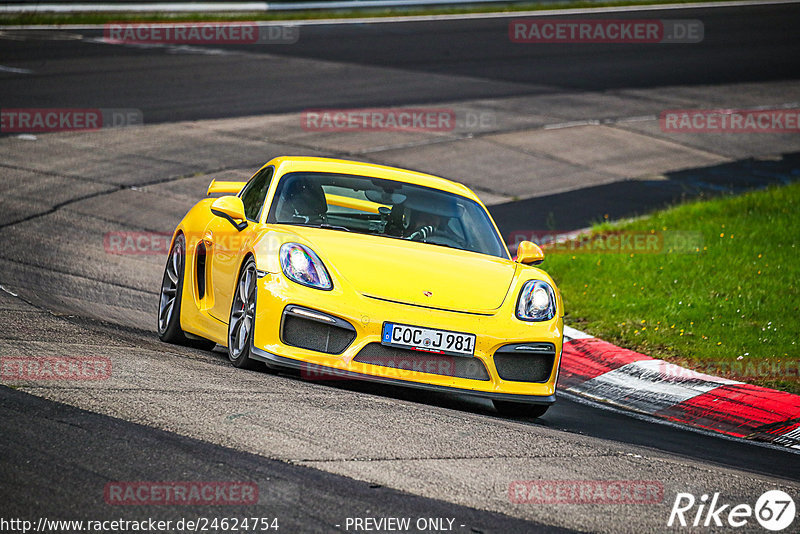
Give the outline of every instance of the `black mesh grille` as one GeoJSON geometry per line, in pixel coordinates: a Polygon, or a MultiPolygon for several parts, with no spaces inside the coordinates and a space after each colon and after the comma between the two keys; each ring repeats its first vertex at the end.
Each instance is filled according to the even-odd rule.
{"type": "Polygon", "coordinates": [[[344,351],[356,337],[355,331],[346,329],[341,327],[286,314],[283,320],[282,339],[284,343],[301,348],[332,354],[338,354],[344,351]]]}
{"type": "Polygon", "coordinates": [[[369,343],[355,356],[354,361],[391,368],[478,380],[489,381],[489,376],[482,361],[473,357],[455,357],[385,346],[378,343],[369,343]]]}
{"type": "Polygon", "coordinates": [[[501,347],[494,355],[494,362],[499,376],[504,380],[526,382],[546,382],[551,376],[555,359],[555,345],[548,343],[528,343],[501,347]],[[514,350],[523,347],[530,349],[538,349],[534,351],[514,350]]]}

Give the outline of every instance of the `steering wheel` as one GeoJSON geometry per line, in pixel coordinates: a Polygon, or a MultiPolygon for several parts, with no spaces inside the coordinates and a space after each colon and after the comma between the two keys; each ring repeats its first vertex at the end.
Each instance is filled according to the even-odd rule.
{"type": "Polygon", "coordinates": [[[433,226],[425,226],[412,233],[407,239],[426,243],[443,245],[459,249],[464,248],[462,243],[446,234],[436,230],[433,226]]]}
{"type": "Polygon", "coordinates": [[[419,228],[407,237],[409,239],[415,241],[427,242],[428,238],[432,236],[435,231],[434,227],[430,225],[419,228]]]}

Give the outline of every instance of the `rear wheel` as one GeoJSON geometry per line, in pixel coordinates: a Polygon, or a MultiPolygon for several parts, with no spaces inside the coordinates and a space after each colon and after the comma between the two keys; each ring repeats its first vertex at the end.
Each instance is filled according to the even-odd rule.
{"type": "Polygon", "coordinates": [[[524,417],[537,418],[543,416],[547,411],[550,405],[532,404],[509,401],[492,400],[494,407],[502,415],[514,417],[524,417]]]}
{"type": "Polygon", "coordinates": [[[193,347],[208,350],[212,349],[217,343],[202,338],[190,337],[181,329],[180,320],[186,251],[185,238],[180,233],[175,239],[167,261],[163,277],[160,295],[158,319],[158,334],[160,339],[165,342],[193,347]]]}
{"type": "Polygon", "coordinates": [[[248,258],[241,270],[232,302],[228,331],[228,350],[229,358],[235,367],[249,369],[260,367],[258,363],[250,358],[250,348],[254,328],[257,272],[255,263],[252,258],[248,258]]]}

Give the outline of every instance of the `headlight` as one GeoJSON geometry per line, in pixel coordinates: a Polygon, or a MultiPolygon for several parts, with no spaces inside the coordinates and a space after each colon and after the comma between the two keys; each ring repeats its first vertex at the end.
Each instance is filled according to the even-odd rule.
{"type": "Polygon", "coordinates": [[[279,254],[282,271],[289,279],[299,284],[323,290],[332,290],[332,282],[324,265],[317,255],[309,248],[297,243],[286,243],[281,246],[279,254]]]}
{"type": "Polygon", "coordinates": [[[517,318],[526,321],[542,321],[549,320],[555,317],[556,313],[556,302],[554,290],[548,283],[538,280],[532,280],[525,283],[523,287],[518,300],[516,314],[517,318]]]}

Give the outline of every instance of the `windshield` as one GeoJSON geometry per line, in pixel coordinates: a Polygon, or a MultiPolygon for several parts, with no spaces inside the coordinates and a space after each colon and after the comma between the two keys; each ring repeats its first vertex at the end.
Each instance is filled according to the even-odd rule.
{"type": "Polygon", "coordinates": [[[401,182],[369,177],[328,173],[303,172],[286,174],[281,178],[266,223],[291,224],[362,233],[390,238],[411,240],[434,245],[450,247],[505,258],[509,258],[501,240],[484,208],[471,199],[434,189],[401,182]]]}

